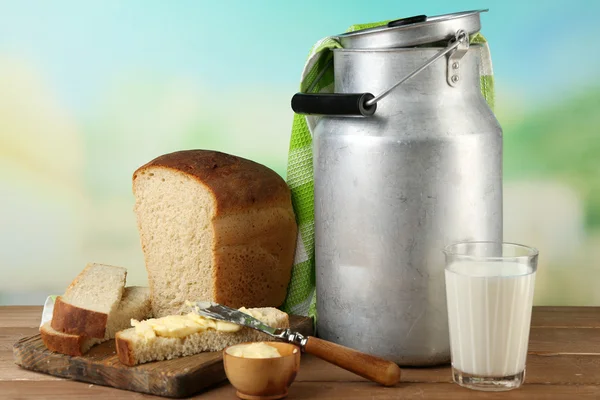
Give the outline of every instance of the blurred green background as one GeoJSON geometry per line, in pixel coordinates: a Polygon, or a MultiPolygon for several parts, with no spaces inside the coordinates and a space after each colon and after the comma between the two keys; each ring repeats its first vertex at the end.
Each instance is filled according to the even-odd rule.
{"type": "Polygon", "coordinates": [[[128,284],[146,284],[145,270],[132,207],[131,178],[134,169],[160,154],[186,148],[209,148],[237,154],[264,163],[284,176],[292,117],[289,101],[297,86],[308,49],[320,38],[345,31],[349,25],[421,14],[433,15],[470,9],[491,8],[482,18],[484,34],[490,42],[497,88],[496,113],[505,131],[505,239],[539,247],[541,253],[535,302],[539,304],[600,305],[600,53],[598,49],[600,0],[520,1],[317,1],[234,0],[214,1],[0,1],[0,304],[42,304],[47,294],[59,294],[89,260],[129,267],[128,284]]]}

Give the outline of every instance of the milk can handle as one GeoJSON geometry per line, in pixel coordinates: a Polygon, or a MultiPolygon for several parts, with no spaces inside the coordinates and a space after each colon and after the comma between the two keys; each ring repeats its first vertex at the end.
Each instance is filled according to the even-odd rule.
{"type": "Polygon", "coordinates": [[[365,104],[376,96],[370,93],[349,93],[319,94],[297,93],[292,98],[291,105],[294,112],[298,114],[317,115],[361,116],[368,116],[373,115],[377,108],[377,104],[369,105],[365,104]]]}
{"type": "Polygon", "coordinates": [[[428,60],[418,68],[375,97],[372,93],[319,93],[315,94],[303,93],[296,93],[292,98],[291,106],[294,112],[298,114],[319,115],[356,116],[370,116],[375,113],[377,106],[377,102],[381,100],[400,85],[413,77],[447,54],[452,52],[457,49],[460,44],[465,45],[468,49],[468,43],[469,35],[464,31],[460,29],[445,49],[439,52],[428,60]]]}

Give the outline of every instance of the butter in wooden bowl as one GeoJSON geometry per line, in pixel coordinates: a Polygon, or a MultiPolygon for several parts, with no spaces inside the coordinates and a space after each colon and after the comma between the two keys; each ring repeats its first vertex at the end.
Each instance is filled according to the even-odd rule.
{"type": "Polygon", "coordinates": [[[270,358],[281,357],[281,355],[276,347],[270,345],[264,342],[257,342],[255,343],[249,343],[231,346],[227,348],[227,353],[236,357],[249,358],[270,358]]]}
{"type": "Polygon", "coordinates": [[[234,345],[226,348],[223,353],[225,372],[231,384],[235,387],[237,396],[242,399],[280,399],[286,397],[288,393],[288,389],[294,380],[300,367],[300,348],[292,344],[279,342],[254,342],[234,345]]]}

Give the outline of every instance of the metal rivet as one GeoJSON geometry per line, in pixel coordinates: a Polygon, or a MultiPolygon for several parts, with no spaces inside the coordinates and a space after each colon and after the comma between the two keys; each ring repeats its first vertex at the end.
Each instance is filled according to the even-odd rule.
{"type": "Polygon", "coordinates": [[[459,64],[458,62],[454,62],[452,65],[453,70],[454,69],[458,69],[459,68],[459,64]]]}
{"type": "Polygon", "coordinates": [[[452,82],[456,83],[457,82],[459,81],[459,76],[455,75],[454,74],[451,78],[452,82]]]}

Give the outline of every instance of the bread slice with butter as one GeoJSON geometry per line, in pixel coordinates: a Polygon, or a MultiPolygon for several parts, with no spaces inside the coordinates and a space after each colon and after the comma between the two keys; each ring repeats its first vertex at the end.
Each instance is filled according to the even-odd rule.
{"type": "Polygon", "coordinates": [[[51,351],[73,356],[79,356],[84,354],[93,346],[113,338],[118,331],[126,329],[130,326],[131,319],[144,319],[151,316],[151,311],[150,292],[148,287],[141,287],[133,286],[125,288],[120,302],[116,310],[108,315],[104,338],[91,338],[81,335],[71,334],[60,332],[52,328],[51,322],[47,322],[40,327],[40,334],[45,346],[51,351]]]}
{"type": "MultiPolygon", "coordinates": [[[[115,345],[119,359],[123,364],[131,366],[152,361],[163,360],[192,355],[204,352],[219,351],[229,346],[246,342],[263,341],[274,341],[272,337],[255,330],[222,321],[217,321],[203,317],[193,313],[181,315],[174,315],[143,321],[132,320],[133,328],[127,329],[117,333],[115,345]]],[[[275,308],[253,308],[247,309],[243,307],[239,309],[274,328],[289,328],[289,318],[287,314],[275,308]]]]}

